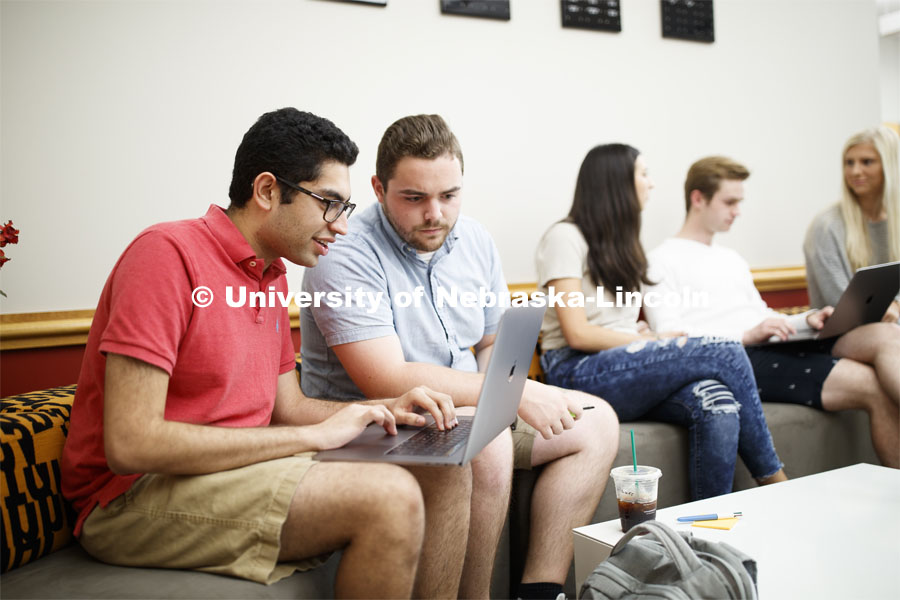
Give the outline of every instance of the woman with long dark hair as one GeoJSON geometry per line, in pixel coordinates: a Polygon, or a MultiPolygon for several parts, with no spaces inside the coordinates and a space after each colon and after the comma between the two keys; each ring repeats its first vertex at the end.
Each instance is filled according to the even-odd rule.
{"type": "Polygon", "coordinates": [[[636,149],[619,143],[595,147],[585,157],[578,176],[573,204],[567,218],[551,226],[540,242],[535,256],[542,292],[560,294],[565,305],[548,309],[542,328],[543,365],[548,383],[603,396],[624,422],[644,418],[688,427],[690,444],[689,475],[693,500],[731,492],[737,454],[760,485],[786,479],[763,415],[751,366],[740,343],[716,338],[692,338],[673,332],[655,334],[638,321],[640,302],[625,302],[647,282],[647,261],[640,240],[641,213],[653,185],[642,157],[636,149]]]}

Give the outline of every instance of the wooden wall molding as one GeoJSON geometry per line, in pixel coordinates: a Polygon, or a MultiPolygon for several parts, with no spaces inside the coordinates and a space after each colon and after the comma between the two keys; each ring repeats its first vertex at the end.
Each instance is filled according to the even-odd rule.
{"type": "Polygon", "coordinates": [[[754,284],[760,292],[765,292],[799,290],[805,290],[807,286],[805,270],[805,266],[795,266],[791,267],[784,267],[757,269],[752,269],[754,284]]]}
{"type": "MultiPolygon", "coordinates": [[[[770,292],[802,290],[806,289],[805,266],[789,266],[787,267],[761,268],[752,270],[754,284],[760,292],[770,292]]],[[[537,282],[520,283],[508,284],[509,292],[533,292],[537,290],[537,282]]]]}
{"type": "Polygon", "coordinates": [[[82,310],[8,314],[0,315],[0,350],[80,345],[85,344],[94,313],[93,309],[82,310]]]}
{"type": "MultiPolygon", "coordinates": [[[[84,310],[6,314],[0,315],[0,351],[9,350],[84,345],[87,340],[94,312],[93,308],[84,310]]],[[[299,327],[299,308],[293,304],[289,309],[291,329],[299,327]]]]}
{"type": "MultiPolygon", "coordinates": [[[[94,311],[93,309],[82,310],[8,314],[0,315],[0,351],[7,350],[82,345],[86,343],[94,311]]],[[[806,288],[805,268],[802,266],[753,269],[754,283],[760,292],[802,290],[806,288]]],[[[535,282],[514,283],[508,286],[511,292],[531,292],[536,290],[537,286],[535,282]]],[[[299,308],[293,304],[289,309],[291,328],[299,328],[299,308]]]]}

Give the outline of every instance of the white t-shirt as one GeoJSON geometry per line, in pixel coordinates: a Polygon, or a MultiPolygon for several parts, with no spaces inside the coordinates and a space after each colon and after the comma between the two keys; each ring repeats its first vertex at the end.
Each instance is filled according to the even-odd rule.
{"type": "MultiPolygon", "coordinates": [[[[644,313],[653,331],[683,331],[691,335],[706,335],[726,337],[740,341],[744,331],[752,328],[768,317],[786,317],[768,308],[754,285],[751,270],[745,260],[735,251],[715,244],[707,245],[697,241],[679,238],[669,238],[648,254],[648,278],[657,284],[644,288],[644,313]],[[648,292],[658,292],[658,297],[648,296],[648,292]],[[651,301],[658,300],[659,306],[650,306],[651,301]]],[[[799,330],[807,327],[804,314],[788,320],[799,330]]]]}
{"type": "MultiPolygon", "coordinates": [[[[571,223],[555,223],[544,235],[538,245],[535,258],[538,275],[538,284],[541,292],[548,293],[547,283],[552,280],[571,278],[581,279],[585,303],[584,308],[589,324],[630,333],[637,333],[637,321],[640,309],[636,302],[633,307],[597,306],[597,285],[591,279],[587,266],[588,246],[579,228],[571,223]]],[[[542,348],[546,350],[558,349],[567,346],[555,308],[547,308],[542,326],[542,348]]],[[[615,303],[615,290],[603,289],[605,303],[615,303]]]]}

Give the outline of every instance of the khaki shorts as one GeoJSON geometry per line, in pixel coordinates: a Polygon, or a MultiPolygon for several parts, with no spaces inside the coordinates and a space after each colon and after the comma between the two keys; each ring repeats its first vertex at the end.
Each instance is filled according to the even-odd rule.
{"type": "Polygon", "coordinates": [[[327,555],[290,563],[278,563],[281,530],[297,487],[313,462],[311,452],[208,475],[186,476],[147,474],[138,479],[126,493],[112,501],[108,506],[95,508],[85,521],[79,541],[87,552],[101,561],[117,565],[189,569],[234,576],[268,584],[288,576],[297,570],[307,570],[324,563],[327,555]]]}
{"type": "Polygon", "coordinates": [[[512,429],[513,444],[514,450],[514,469],[532,470],[532,453],[535,437],[540,434],[531,426],[519,417],[518,418],[512,429]]]}

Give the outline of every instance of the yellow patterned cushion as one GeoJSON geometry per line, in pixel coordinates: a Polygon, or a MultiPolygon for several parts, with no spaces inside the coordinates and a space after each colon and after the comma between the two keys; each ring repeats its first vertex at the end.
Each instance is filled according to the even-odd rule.
{"type": "Polygon", "coordinates": [[[21,566],[64,546],[72,539],[71,528],[73,522],[71,508],[63,499],[60,490],[60,458],[68,429],[70,411],[74,397],[75,385],[72,385],[0,399],[0,444],[2,448],[2,563],[0,573],[21,566]]]}

